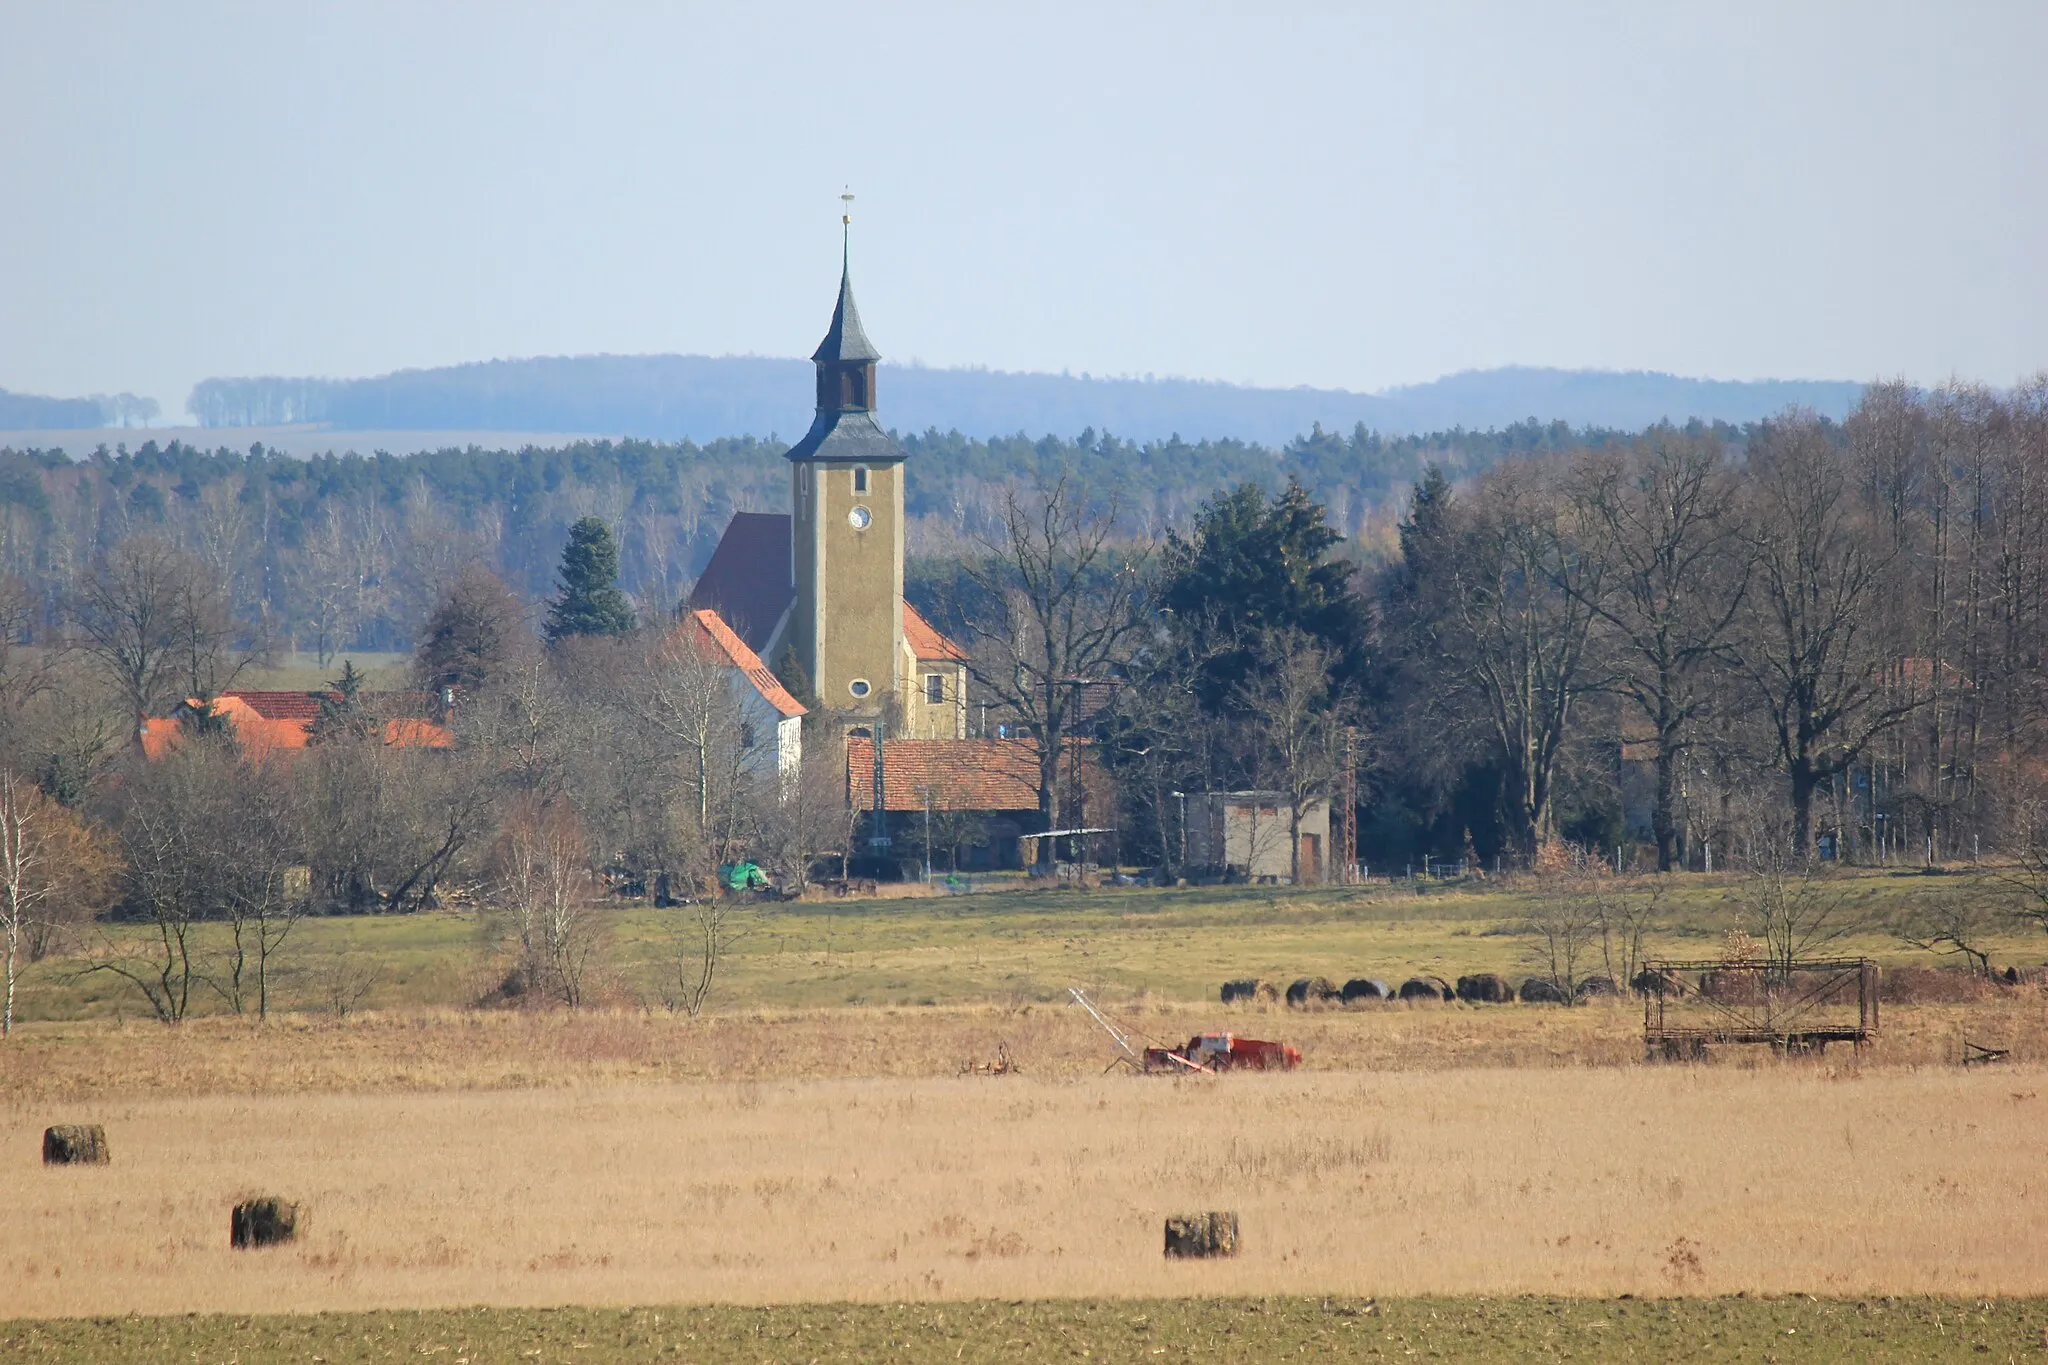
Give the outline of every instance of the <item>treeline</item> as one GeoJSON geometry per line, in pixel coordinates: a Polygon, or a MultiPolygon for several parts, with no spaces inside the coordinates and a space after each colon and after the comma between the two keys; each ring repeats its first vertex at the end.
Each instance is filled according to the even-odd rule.
{"type": "MultiPolygon", "coordinates": [[[[707,443],[595,442],[508,451],[449,449],[411,455],[326,455],[300,461],[253,446],[244,451],[151,441],[73,458],[56,451],[0,451],[0,570],[23,586],[31,606],[28,629],[45,633],[59,621],[64,595],[114,546],[136,535],[160,536],[189,551],[219,576],[236,616],[269,643],[331,657],[341,651],[407,650],[433,602],[463,563],[481,562],[528,600],[552,591],[553,554],[571,523],[588,514],[604,519],[620,545],[622,586],[646,612],[672,608],[705,563],[733,510],[785,510],[788,475],[780,444],[736,438],[707,443]]],[[[1186,521],[1209,492],[1245,481],[1276,489],[1294,477],[1328,503],[1342,535],[1366,558],[1392,549],[1388,504],[1429,464],[1464,478],[1511,454],[1620,442],[1623,434],[1532,423],[1492,432],[1390,438],[1359,428],[1346,435],[1315,430],[1277,450],[1237,441],[1137,443],[1090,431],[1073,440],[974,439],[940,431],[907,436],[912,555],[937,564],[958,556],[995,525],[1004,488],[1066,470],[1121,507],[1121,533],[1151,537],[1186,521]]],[[[1740,432],[1717,427],[1714,439],[1739,441],[1740,432]]]]}
{"type": "Polygon", "coordinates": [[[1569,843],[1610,861],[1642,841],[1641,866],[1700,868],[1773,850],[1800,858],[1942,862],[2011,847],[2039,828],[2048,785],[2048,377],[2004,395],[1958,385],[1929,394],[1878,385],[1843,424],[1793,412],[1728,441],[1725,433],[1657,428],[1621,442],[1514,456],[1462,482],[1433,467],[1416,484],[1398,528],[1399,554],[1355,576],[1331,571],[1338,538],[1303,489],[1270,501],[1253,489],[1211,501],[1186,533],[1166,538],[1157,604],[1169,609],[1166,632],[1134,651],[1118,720],[1131,827],[1149,829],[1161,860],[1174,856],[1173,792],[1242,786],[1322,799],[1342,791],[1344,735],[1362,751],[1360,857],[1383,867],[1436,858],[1529,866],[1569,843]]]}
{"type": "Polygon", "coordinates": [[[69,430],[148,423],[160,414],[160,407],[156,400],[127,393],[66,399],[12,393],[0,388],[0,430],[69,430]]]}

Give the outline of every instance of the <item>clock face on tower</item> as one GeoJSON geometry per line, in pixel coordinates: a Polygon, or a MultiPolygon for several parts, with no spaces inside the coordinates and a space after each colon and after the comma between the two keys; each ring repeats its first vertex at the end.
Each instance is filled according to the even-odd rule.
{"type": "Polygon", "coordinates": [[[851,525],[857,530],[866,530],[871,523],[872,518],[869,509],[864,506],[855,506],[849,511],[848,518],[851,525]]]}

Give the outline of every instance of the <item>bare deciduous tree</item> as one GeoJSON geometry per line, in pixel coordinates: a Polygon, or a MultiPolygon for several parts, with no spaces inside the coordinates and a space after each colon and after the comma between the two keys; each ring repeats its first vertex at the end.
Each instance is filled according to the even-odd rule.
{"type": "Polygon", "coordinates": [[[1332,659],[1317,639],[1304,631],[1290,627],[1261,633],[1256,671],[1237,689],[1236,704],[1248,718],[1256,754],[1253,769],[1271,771],[1273,787],[1286,797],[1290,878],[1295,885],[1303,884],[1301,823],[1305,808],[1318,803],[1329,804],[1336,792],[1343,764],[1345,724],[1351,717],[1347,698],[1333,690],[1330,673],[1332,659]]]}
{"type": "Polygon", "coordinates": [[[1719,660],[1745,592],[1747,571],[1730,513],[1734,486],[1715,438],[1665,429],[1653,431],[1623,456],[1593,456],[1583,462],[1572,484],[1588,554],[1606,561],[1607,573],[1570,579],[1579,591],[1596,588],[1585,600],[1616,641],[1614,687],[1648,724],[1654,741],[1655,791],[1652,820],[1660,873],[1678,864],[1678,776],[1690,728],[1710,709],[1714,694],[1709,667],[1719,660]]]}
{"type": "Polygon", "coordinates": [[[242,632],[232,617],[224,586],[212,579],[203,564],[164,540],[141,535],[116,544],[78,585],[71,603],[71,616],[79,631],[82,653],[95,662],[122,697],[133,723],[131,733],[138,745],[145,720],[180,694],[212,698],[259,655],[257,650],[237,644],[242,632]]]}
{"type": "Polygon", "coordinates": [[[1594,603],[1604,601],[1604,562],[1574,544],[1563,521],[1565,508],[1547,469],[1532,464],[1498,468],[1482,480],[1474,497],[1452,500],[1432,525],[1404,538],[1417,562],[1416,600],[1408,609],[1410,648],[1429,677],[1423,701],[1448,729],[1476,732],[1501,766],[1503,801],[1513,844],[1522,859],[1533,861],[1537,847],[1555,837],[1555,780],[1579,700],[1608,682],[1592,666],[1594,603]]]}
{"type": "Polygon", "coordinates": [[[1547,877],[1545,885],[1532,902],[1522,930],[1533,939],[1533,962],[1571,1003],[1576,1000],[1579,985],[1596,950],[1600,947],[1603,923],[1598,900],[1590,873],[1579,870],[1547,877]]]}
{"type": "MultiPolygon", "coordinates": [[[[1141,573],[1147,555],[1143,547],[1115,538],[1115,508],[1092,509],[1076,484],[1064,477],[1024,494],[1013,488],[1004,494],[997,534],[980,538],[981,557],[964,570],[967,582],[957,606],[958,623],[973,642],[969,667],[977,682],[1023,729],[1037,750],[1039,814],[1047,829],[1058,828],[1062,819],[1060,767],[1066,746],[1087,718],[1082,713],[1081,684],[1105,680],[1126,660],[1143,627],[1141,573]]],[[[1039,840],[1041,861],[1051,861],[1053,840],[1039,840]]]]}
{"type": "Polygon", "coordinates": [[[538,998],[577,1008],[585,1002],[590,970],[606,946],[608,921],[594,902],[587,847],[579,824],[565,805],[546,806],[528,797],[514,809],[500,837],[498,899],[514,944],[524,988],[538,998]]]}
{"type": "Polygon", "coordinates": [[[1751,453],[1746,530],[1753,571],[1738,652],[1740,666],[1767,717],[1781,769],[1789,784],[1791,850],[1802,860],[1811,851],[1814,796],[1824,783],[1848,770],[1876,737],[1900,723],[1919,704],[1914,697],[1887,696],[1882,673],[1890,659],[1877,626],[1876,600],[1889,560],[1860,520],[1842,455],[1814,418],[1796,417],[1768,425],[1751,453]]]}
{"type": "Polygon", "coordinates": [[[713,989],[721,969],[732,948],[752,932],[758,919],[752,905],[719,891],[692,900],[686,917],[671,934],[672,966],[676,991],[669,1007],[680,1007],[694,1018],[700,1014],[713,989]]]}

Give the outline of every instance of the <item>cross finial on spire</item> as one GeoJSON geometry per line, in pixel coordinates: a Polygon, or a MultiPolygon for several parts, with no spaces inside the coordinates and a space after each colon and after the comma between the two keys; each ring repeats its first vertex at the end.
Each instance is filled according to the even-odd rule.
{"type": "Polygon", "coordinates": [[[850,254],[850,210],[855,198],[849,187],[845,187],[840,197],[842,204],[842,244],[843,266],[850,254]]]}

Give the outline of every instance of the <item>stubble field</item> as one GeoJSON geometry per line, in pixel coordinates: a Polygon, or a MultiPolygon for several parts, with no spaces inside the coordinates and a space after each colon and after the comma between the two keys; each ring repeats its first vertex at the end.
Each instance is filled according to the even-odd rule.
{"type": "Polygon", "coordinates": [[[110,1168],[37,1168],[39,1126],[74,1114],[59,1104],[8,1102],[0,1119],[0,1186],[11,1191],[0,1233],[0,1275],[10,1316],[294,1312],[459,1305],[746,1303],[1271,1294],[1761,1294],[2010,1296],[2048,1293],[2048,1139],[2042,1070],[1848,1072],[1790,1066],[1759,1069],[1653,1068],[1061,1080],[1002,1077],[731,1082],[419,1094],[134,1097],[95,1106],[115,1152],[110,1168]],[[1168,1263],[1158,1249],[1163,1216],[1202,1207],[1238,1210],[1246,1248],[1232,1263],[1168,1263]],[[311,1228],[295,1246],[250,1254],[227,1248],[227,1208],[252,1191],[305,1201],[311,1228]]]}

